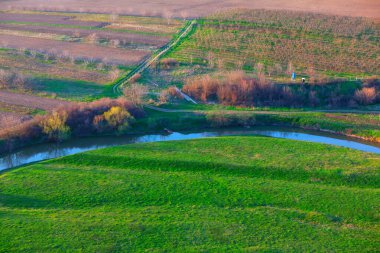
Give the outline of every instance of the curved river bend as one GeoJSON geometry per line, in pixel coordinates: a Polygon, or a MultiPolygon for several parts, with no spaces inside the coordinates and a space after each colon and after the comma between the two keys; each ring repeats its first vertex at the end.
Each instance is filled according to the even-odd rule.
{"type": "Polygon", "coordinates": [[[164,141],[181,140],[195,139],[199,138],[210,137],[240,135],[258,135],[312,142],[334,145],[372,153],[380,154],[380,146],[359,141],[335,135],[326,134],[319,132],[301,130],[297,129],[285,128],[265,127],[267,128],[255,128],[244,130],[221,130],[193,133],[174,133],[166,135],[161,134],[155,135],[112,137],[96,137],[76,139],[59,144],[50,143],[37,145],[21,149],[21,150],[0,157],[0,171],[34,162],[55,158],[92,150],[114,146],[135,143],[140,143],[164,141]]]}

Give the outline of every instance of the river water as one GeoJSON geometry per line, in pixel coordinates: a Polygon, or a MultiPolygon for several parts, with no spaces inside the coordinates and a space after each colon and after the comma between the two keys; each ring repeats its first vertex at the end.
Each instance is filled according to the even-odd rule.
{"type": "Polygon", "coordinates": [[[345,147],[366,152],[380,154],[380,146],[336,135],[326,134],[319,132],[288,128],[264,127],[241,130],[220,130],[191,133],[181,133],[175,132],[171,134],[163,134],[136,136],[100,137],[96,137],[75,139],[59,144],[52,143],[42,144],[27,147],[6,155],[0,157],[0,171],[34,162],[55,158],[92,150],[114,146],[135,143],[157,142],[161,141],[184,140],[195,139],[209,137],[241,135],[258,135],[304,141],[328,144],[338,146],[345,147]]]}

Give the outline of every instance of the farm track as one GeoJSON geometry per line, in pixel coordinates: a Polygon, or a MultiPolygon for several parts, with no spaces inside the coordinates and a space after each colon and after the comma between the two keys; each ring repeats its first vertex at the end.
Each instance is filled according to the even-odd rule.
{"type": "Polygon", "coordinates": [[[121,88],[126,84],[136,75],[141,73],[148,68],[156,61],[170,50],[177,45],[190,33],[192,29],[196,24],[196,20],[193,20],[186,26],[175,40],[170,42],[165,46],[160,49],[157,53],[146,59],[141,62],[135,69],[130,72],[123,78],[119,80],[114,84],[113,88],[113,92],[118,95],[122,94],[122,92],[121,88]]]}

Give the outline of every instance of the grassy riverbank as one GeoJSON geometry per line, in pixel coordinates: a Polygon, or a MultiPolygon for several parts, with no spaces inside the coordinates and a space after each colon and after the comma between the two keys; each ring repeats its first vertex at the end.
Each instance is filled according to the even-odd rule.
{"type": "MultiPolygon", "coordinates": [[[[122,134],[131,135],[139,135],[155,133],[161,133],[168,130],[180,132],[183,131],[200,131],[214,129],[237,127],[270,126],[279,126],[290,127],[321,131],[341,135],[352,137],[376,143],[380,143],[380,118],[378,114],[322,112],[291,109],[275,109],[269,110],[216,106],[202,105],[178,106],[177,107],[165,106],[165,108],[177,108],[178,111],[162,112],[145,108],[145,116],[138,119],[131,123],[130,127],[122,133],[115,131],[100,133],[86,132],[82,135],[71,136],[72,138],[87,137],[91,136],[118,135],[122,134]]],[[[9,142],[4,139],[0,139],[0,154],[14,150],[13,149],[48,141],[40,137],[26,141],[13,141],[11,148],[9,142]]]]}
{"type": "MultiPolygon", "coordinates": [[[[246,109],[231,107],[196,105],[191,106],[182,106],[176,109],[183,110],[176,112],[161,112],[150,110],[146,110],[148,116],[136,122],[135,129],[139,131],[157,131],[166,128],[176,131],[195,130],[199,130],[207,128],[224,127],[271,126],[271,125],[293,127],[324,131],[358,138],[373,142],[380,142],[380,118],[378,114],[350,113],[345,113],[292,110],[266,110],[246,109]]],[[[170,107],[164,106],[170,109],[170,107]]]]}
{"type": "Polygon", "coordinates": [[[0,209],[2,233],[0,240],[0,251],[145,251],[185,250],[190,251],[215,250],[280,251],[320,251],[373,252],[378,250],[379,239],[377,209],[379,205],[379,156],[325,145],[261,137],[225,137],[198,140],[145,144],[137,144],[94,151],[35,164],[5,172],[0,175],[1,204],[0,209]]]}

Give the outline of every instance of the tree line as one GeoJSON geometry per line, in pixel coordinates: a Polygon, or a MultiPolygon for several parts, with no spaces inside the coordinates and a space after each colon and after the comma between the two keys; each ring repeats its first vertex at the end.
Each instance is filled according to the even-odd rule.
{"type": "Polygon", "coordinates": [[[5,129],[0,131],[0,152],[9,151],[16,147],[29,143],[47,141],[61,141],[71,137],[89,136],[99,134],[115,133],[120,134],[124,133],[133,123],[135,118],[143,117],[144,113],[140,107],[128,101],[124,98],[114,99],[106,98],[90,103],[79,103],[71,104],[67,106],[63,106],[45,115],[36,115],[33,119],[13,128],[5,129]]]}
{"type": "Polygon", "coordinates": [[[233,72],[222,78],[213,78],[209,75],[188,79],[183,87],[183,91],[192,97],[203,102],[217,102],[225,105],[248,106],[279,106],[302,107],[355,107],[361,105],[369,105],[380,101],[380,81],[377,79],[370,79],[362,82],[332,81],[328,83],[320,84],[274,84],[267,80],[263,77],[253,78],[247,76],[242,72],[233,72]]]}

